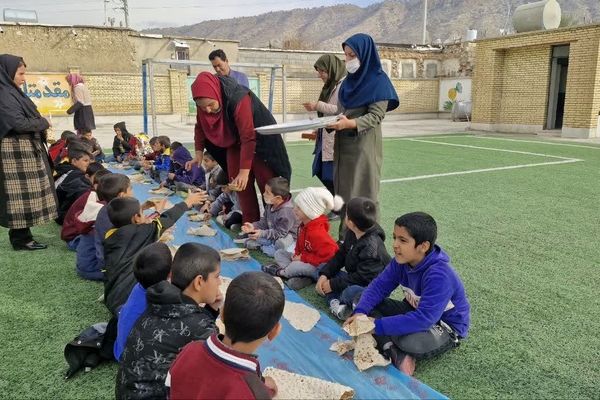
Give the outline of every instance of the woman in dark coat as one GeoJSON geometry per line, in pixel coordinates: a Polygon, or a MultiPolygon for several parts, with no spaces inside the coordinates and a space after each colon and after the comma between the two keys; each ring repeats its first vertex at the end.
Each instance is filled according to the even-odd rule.
{"type": "Polygon", "coordinates": [[[81,135],[96,129],[94,113],[92,107],[92,101],[90,93],[87,87],[85,86],[83,77],[80,74],[72,73],[66,76],[67,81],[71,87],[71,89],[73,104],[67,111],[68,114],[74,114],[74,127],[78,134],[81,135]]]}
{"type": "MultiPolygon", "coordinates": [[[[205,148],[211,154],[228,175],[232,186],[237,190],[244,222],[254,222],[261,218],[254,184],[256,179],[260,192],[264,194],[264,186],[271,177],[281,176],[289,180],[291,176],[291,168],[285,146],[281,135],[261,135],[256,133],[255,128],[276,123],[275,119],[254,93],[247,88],[238,84],[233,78],[226,76],[216,76],[207,72],[201,72],[192,85],[192,93],[197,106],[197,121],[195,129],[195,163],[201,164],[205,148]]],[[[186,168],[191,168],[191,161],[186,168]]]]}
{"type": "Polygon", "coordinates": [[[46,245],[36,242],[29,228],[57,219],[57,208],[56,193],[51,178],[51,173],[45,143],[45,132],[50,126],[47,120],[40,115],[35,105],[19,88],[25,81],[25,72],[26,66],[22,58],[14,55],[2,54],[0,58],[0,205],[0,225],[9,228],[10,242],[15,250],[33,250],[46,249],[46,245]]]}

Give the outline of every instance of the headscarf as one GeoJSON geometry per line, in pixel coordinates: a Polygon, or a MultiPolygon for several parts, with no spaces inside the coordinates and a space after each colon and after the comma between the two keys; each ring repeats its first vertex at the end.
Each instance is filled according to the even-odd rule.
{"type": "Polygon", "coordinates": [[[68,82],[71,87],[75,87],[76,85],[80,83],[84,83],[84,79],[83,78],[80,74],[75,73],[71,73],[66,76],[67,83],[68,82]]]}
{"type": "Polygon", "coordinates": [[[0,55],[0,138],[4,137],[6,134],[15,128],[14,111],[15,99],[28,118],[41,118],[41,114],[38,111],[36,106],[18,86],[14,82],[14,78],[18,69],[21,64],[25,65],[23,58],[18,56],[6,54],[0,55]]]}
{"type": "Polygon", "coordinates": [[[187,162],[192,160],[192,157],[190,153],[185,147],[181,146],[174,151],[171,157],[173,161],[174,162],[182,166],[184,166],[187,162]]]}
{"type": "MultiPolygon", "coordinates": [[[[322,70],[328,72],[328,78],[322,89],[319,97],[319,101],[328,102],[329,99],[337,83],[346,76],[346,70],[343,62],[336,56],[329,54],[324,54],[315,62],[314,66],[315,70],[322,70]]],[[[321,118],[322,113],[317,113],[321,118]]]]}
{"type": "Polygon", "coordinates": [[[357,56],[360,61],[360,68],[354,73],[348,74],[341,86],[339,92],[339,99],[342,106],[347,109],[363,107],[376,102],[388,100],[387,111],[395,110],[399,105],[399,98],[388,76],[383,71],[377,49],[372,37],[366,34],[360,33],[352,36],[343,43],[341,47],[347,46],[351,48],[357,56]]]}
{"type": "MultiPolygon", "coordinates": [[[[222,109],[223,101],[221,85],[219,78],[211,73],[207,72],[201,72],[197,77],[191,87],[192,93],[194,99],[201,98],[208,98],[217,101],[222,109]]],[[[223,112],[213,114],[209,114],[198,110],[198,122],[201,128],[207,137],[214,137],[219,136],[229,132],[229,128],[223,117],[223,112]]]]}
{"type": "Polygon", "coordinates": [[[119,122],[114,125],[114,128],[119,128],[125,141],[129,142],[130,139],[132,135],[127,131],[126,124],[124,121],[120,121],[122,122],[119,122]]]}

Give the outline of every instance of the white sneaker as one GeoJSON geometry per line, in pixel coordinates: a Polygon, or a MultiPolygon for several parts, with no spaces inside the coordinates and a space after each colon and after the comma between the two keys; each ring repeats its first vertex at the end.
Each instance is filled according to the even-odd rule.
{"type": "Polygon", "coordinates": [[[331,313],[339,319],[342,320],[346,320],[349,316],[351,312],[347,306],[343,304],[342,305],[338,299],[334,299],[330,301],[330,309],[331,313]]]}

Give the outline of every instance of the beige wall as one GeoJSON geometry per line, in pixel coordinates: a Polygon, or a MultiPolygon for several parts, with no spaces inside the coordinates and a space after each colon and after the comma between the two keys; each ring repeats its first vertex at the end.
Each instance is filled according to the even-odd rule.
{"type": "Polygon", "coordinates": [[[103,28],[30,25],[19,25],[0,23],[4,33],[0,34],[0,52],[19,55],[24,58],[30,70],[42,72],[67,72],[69,67],[78,66],[83,72],[108,72],[121,73],[138,71],[136,65],[135,50],[128,38],[131,31],[119,28],[103,28]]]}
{"type": "MultiPolygon", "coordinates": [[[[141,73],[142,60],[152,58],[169,60],[175,58],[175,51],[170,44],[174,38],[190,46],[189,53],[191,60],[208,62],[208,55],[213,49],[222,48],[233,63],[238,61],[238,41],[176,37],[157,37],[144,35],[129,29],[116,28],[72,26],[30,25],[19,25],[8,23],[0,23],[4,33],[0,34],[0,51],[19,55],[24,57],[30,69],[41,72],[58,72],[77,67],[83,74],[96,73],[141,73]]],[[[157,67],[157,73],[167,74],[168,67],[157,67]]]]}
{"type": "MultiPolygon", "coordinates": [[[[392,79],[392,82],[400,98],[400,107],[393,113],[426,113],[438,111],[439,91],[439,79],[416,79],[412,80],[406,79],[392,79]]],[[[319,79],[299,78],[287,78],[286,105],[288,113],[307,113],[302,106],[302,102],[315,101],[318,99],[323,84],[319,79]]],[[[282,102],[281,98],[282,88],[282,84],[281,79],[277,78],[275,82],[273,112],[278,114],[282,112],[282,102]]],[[[261,99],[266,106],[268,102],[270,80],[268,75],[260,75],[261,99]]]]}
{"type": "Polygon", "coordinates": [[[562,135],[568,137],[595,137],[598,113],[600,109],[600,24],[582,27],[566,28],[543,32],[533,32],[479,41],[477,45],[473,83],[473,111],[472,120],[474,129],[535,133],[544,129],[547,109],[552,46],[570,44],[569,64],[562,135]]]}

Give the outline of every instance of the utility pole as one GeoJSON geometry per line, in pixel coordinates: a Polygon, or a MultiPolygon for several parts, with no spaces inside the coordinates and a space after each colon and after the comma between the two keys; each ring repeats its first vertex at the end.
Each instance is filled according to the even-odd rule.
{"type": "Polygon", "coordinates": [[[424,0],[423,20],[423,25],[422,40],[422,44],[427,44],[427,26],[428,6],[428,0],[424,0]]]}
{"type": "Polygon", "coordinates": [[[114,9],[122,10],[124,12],[125,24],[126,27],[129,28],[129,15],[128,0],[119,0],[119,2],[123,5],[114,9]]]}
{"type": "Polygon", "coordinates": [[[108,24],[107,9],[107,5],[109,2],[109,0],[105,0],[103,1],[104,5],[104,26],[107,26],[108,24]]]}

